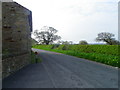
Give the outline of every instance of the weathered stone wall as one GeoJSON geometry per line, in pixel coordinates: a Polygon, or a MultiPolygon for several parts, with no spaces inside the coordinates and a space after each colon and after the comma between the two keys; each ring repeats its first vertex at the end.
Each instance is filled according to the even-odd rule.
{"type": "Polygon", "coordinates": [[[2,4],[0,0],[0,90],[2,87],[2,4]]]}
{"type": "Polygon", "coordinates": [[[32,23],[32,16],[31,11],[22,6],[15,2],[2,2],[2,75],[3,78],[6,77],[17,70],[30,63],[31,46],[31,39],[32,23]]]}
{"type": "Polygon", "coordinates": [[[30,54],[25,54],[17,56],[16,56],[4,59],[5,60],[1,63],[4,65],[3,68],[3,72],[2,76],[8,77],[6,76],[8,76],[12,73],[20,69],[26,65],[29,64],[30,56],[30,54]]]}

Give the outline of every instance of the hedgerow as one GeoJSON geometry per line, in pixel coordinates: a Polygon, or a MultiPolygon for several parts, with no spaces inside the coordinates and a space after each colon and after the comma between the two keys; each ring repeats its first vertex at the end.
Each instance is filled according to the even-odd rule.
{"type": "Polygon", "coordinates": [[[79,57],[82,58],[88,59],[91,60],[102,63],[113,66],[118,67],[120,67],[119,62],[118,64],[119,55],[118,50],[120,49],[120,45],[58,45],[60,46],[56,45],[58,46],[52,45],[36,45],[32,47],[35,48],[36,48],[45,50],[57,52],[66,54],[79,57]]]}

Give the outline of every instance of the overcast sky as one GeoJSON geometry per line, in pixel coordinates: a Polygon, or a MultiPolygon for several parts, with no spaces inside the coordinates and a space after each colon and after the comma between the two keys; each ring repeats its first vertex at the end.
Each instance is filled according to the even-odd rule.
{"type": "Polygon", "coordinates": [[[44,26],[49,26],[53,27],[58,30],[58,36],[59,34],[62,38],[62,40],[72,41],[75,43],[77,43],[82,40],[85,40],[90,43],[94,43],[98,33],[103,32],[109,32],[115,34],[116,39],[118,39],[118,0],[13,0],[19,3],[25,7],[31,10],[33,14],[33,30],[39,29],[37,30],[39,30],[44,26]]]}

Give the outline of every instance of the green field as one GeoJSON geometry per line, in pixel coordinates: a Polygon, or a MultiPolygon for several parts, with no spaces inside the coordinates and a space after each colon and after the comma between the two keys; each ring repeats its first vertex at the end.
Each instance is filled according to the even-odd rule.
{"type": "Polygon", "coordinates": [[[36,45],[32,47],[34,48],[41,49],[51,51],[57,52],[69,55],[75,56],[81,58],[83,58],[98,62],[109,65],[117,67],[120,67],[120,64],[118,62],[119,56],[118,49],[119,45],[36,45]]]}

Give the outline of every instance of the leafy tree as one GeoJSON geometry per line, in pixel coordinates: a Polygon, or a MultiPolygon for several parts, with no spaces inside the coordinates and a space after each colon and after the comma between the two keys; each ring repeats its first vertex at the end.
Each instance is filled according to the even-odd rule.
{"type": "Polygon", "coordinates": [[[57,44],[62,44],[62,41],[58,41],[57,44]]]}
{"type": "Polygon", "coordinates": [[[41,30],[43,31],[40,32],[37,30],[34,31],[34,35],[36,39],[37,39],[39,43],[49,45],[49,44],[54,42],[55,41],[59,39],[61,39],[61,37],[57,35],[55,35],[58,31],[52,27],[44,26],[41,30]]]}
{"type": "Polygon", "coordinates": [[[97,39],[96,37],[96,41],[102,41],[108,43],[106,44],[113,45],[120,44],[120,42],[116,40],[114,39],[116,38],[113,38],[115,35],[111,33],[105,32],[101,32],[100,34],[99,32],[97,39]]]}
{"type": "Polygon", "coordinates": [[[71,41],[62,41],[60,42],[64,45],[69,45],[74,43],[71,41]]]}
{"type": "Polygon", "coordinates": [[[73,42],[74,41],[69,41],[69,45],[70,43],[72,46],[73,42]]]}
{"type": "Polygon", "coordinates": [[[88,44],[87,41],[83,40],[78,43],[82,45],[87,45],[88,44]]]}

